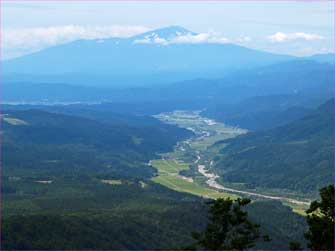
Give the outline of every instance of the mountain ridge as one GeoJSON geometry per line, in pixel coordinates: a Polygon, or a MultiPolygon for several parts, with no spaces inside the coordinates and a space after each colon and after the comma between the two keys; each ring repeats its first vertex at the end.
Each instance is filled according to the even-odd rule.
{"type": "MultiPolygon", "coordinates": [[[[28,76],[55,75],[63,76],[63,81],[68,80],[66,75],[71,74],[80,76],[87,75],[106,75],[110,77],[106,82],[110,86],[129,81],[129,77],[136,78],[130,80],[132,85],[142,81],[144,85],[151,83],[169,82],[177,74],[181,74],[179,80],[201,77],[211,77],[220,76],[228,71],[267,65],[278,62],[290,60],[292,56],[272,54],[229,43],[169,43],[164,46],[164,40],[156,34],[162,34],[168,37],[172,34],[195,34],[181,27],[177,27],[158,29],[129,38],[115,38],[100,40],[79,40],[69,43],[47,48],[38,52],[18,58],[3,61],[3,71],[5,82],[8,75],[14,75],[15,82],[21,79],[19,75],[24,74],[28,76]],[[134,42],[148,36],[148,42],[136,43],[134,42]],[[152,79],[152,75],[163,75],[167,77],[152,79]],[[158,41],[152,44],[151,40],[158,41]]],[[[92,80],[90,84],[100,85],[96,81],[92,80]]]]}
{"type": "Polygon", "coordinates": [[[307,115],[302,118],[281,126],[268,130],[249,133],[236,138],[217,143],[216,146],[222,146],[220,152],[222,155],[218,156],[215,168],[222,176],[223,182],[233,182],[244,183],[250,188],[283,189],[287,191],[303,194],[305,196],[315,197],[318,193],[318,189],[332,183],[333,179],[334,160],[334,98],[332,98],[307,115]]]}

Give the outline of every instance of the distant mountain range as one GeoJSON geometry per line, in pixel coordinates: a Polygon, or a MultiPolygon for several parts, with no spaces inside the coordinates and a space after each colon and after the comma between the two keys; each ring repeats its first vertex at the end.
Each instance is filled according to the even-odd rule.
{"type": "Polygon", "coordinates": [[[306,59],[310,59],[315,61],[327,63],[331,63],[334,64],[335,56],[335,54],[333,53],[329,53],[325,54],[317,54],[306,58],[306,59]]]}
{"type": "Polygon", "coordinates": [[[291,56],[274,54],[255,50],[233,44],[219,42],[213,43],[190,43],[179,38],[188,38],[198,34],[177,26],[171,26],[128,38],[113,38],[101,40],[81,40],[45,49],[35,53],[3,62],[3,72],[5,81],[16,81],[51,82],[113,86],[135,86],[170,82],[203,77],[218,77],[235,70],[258,67],[289,60],[296,59],[291,56]]]}
{"type": "Polygon", "coordinates": [[[195,79],[172,83],[170,85],[135,88],[120,90],[114,88],[72,85],[68,84],[54,84],[22,82],[2,83],[2,102],[23,103],[73,103],[77,102],[96,103],[112,103],[109,108],[117,112],[124,109],[126,104],[128,111],[144,114],[155,114],[176,109],[201,109],[208,108],[206,115],[236,125],[251,129],[259,128],[260,123],[263,128],[266,124],[259,117],[266,118],[268,114],[272,116],[293,106],[307,107],[315,107],[333,96],[334,90],[333,86],[334,78],[333,65],[311,61],[295,60],[257,68],[252,70],[246,70],[233,73],[217,79],[195,79]],[[241,102],[242,100],[260,96],[271,96],[256,102],[252,100],[250,104],[243,103],[233,107],[229,104],[241,102]],[[273,94],[286,97],[279,100],[272,98],[273,94]],[[250,125],[250,119],[254,120],[258,124],[250,125]],[[254,116],[255,111],[263,113],[254,116]],[[123,103],[122,107],[116,103],[123,103]],[[264,104],[259,107],[259,103],[264,104]]]}

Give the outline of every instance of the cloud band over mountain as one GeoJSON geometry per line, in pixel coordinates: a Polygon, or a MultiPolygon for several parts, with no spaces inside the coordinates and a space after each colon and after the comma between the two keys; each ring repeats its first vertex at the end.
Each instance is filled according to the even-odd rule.
{"type": "Polygon", "coordinates": [[[121,38],[133,36],[137,34],[140,34],[149,30],[149,28],[142,26],[121,26],[117,25],[109,26],[89,26],[69,25],[64,26],[53,26],[45,27],[21,28],[7,29],[3,30],[2,47],[5,51],[20,50],[20,53],[28,53],[49,47],[81,39],[100,39],[114,37],[119,37],[121,38]]]}
{"type": "MultiPolygon", "coordinates": [[[[83,39],[88,40],[115,38],[123,38],[134,37],[133,44],[155,44],[159,45],[180,44],[192,44],[211,43],[220,44],[231,43],[243,45],[247,44],[253,48],[253,44],[262,41],[264,42],[269,41],[274,45],[278,45],[290,42],[312,42],[326,40],[326,38],[318,34],[302,32],[291,33],[277,32],[271,35],[256,38],[252,38],[246,34],[241,34],[241,36],[233,38],[224,36],[222,34],[212,30],[207,32],[196,33],[185,29],[179,26],[173,26],[178,30],[170,36],[164,36],[167,34],[159,34],[153,33],[152,29],[148,27],[140,25],[135,25],[123,26],[119,25],[105,26],[92,26],[66,25],[64,26],[34,27],[30,28],[8,28],[3,30],[2,49],[2,55],[3,59],[13,58],[38,51],[49,47],[83,39]]],[[[313,54],[314,48],[307,54],[313,54]]],[[[307,48],[306,44],[303,48],[307,48]]],[[[310,45],[308,48],[312,48],[310,45]]]]}

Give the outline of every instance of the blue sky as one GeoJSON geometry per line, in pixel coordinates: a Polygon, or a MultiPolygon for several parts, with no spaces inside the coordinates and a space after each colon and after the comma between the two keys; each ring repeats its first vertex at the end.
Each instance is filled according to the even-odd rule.
{"type": "Polygon", "coordinates": [[[223,41],[240,44],[247,47],[273,52],[303,56],[334,51],[334,5],[332,1],[219,1],[212,2],[208,1],[199,2],[185,1],[140,1],[136,2],[96,1],[75,1],[71,2],[59,1],[43,3],[27,1],[1,1],[1,12],[2,38],[1,42],[2,54],[4,58],[15,57],[55,45],[79,39],[95,39],[109,37],[128,37],[148,30],[171,25],[179,25],[197,33],[201,33],[205,39],[201,42],[223,41]]]}

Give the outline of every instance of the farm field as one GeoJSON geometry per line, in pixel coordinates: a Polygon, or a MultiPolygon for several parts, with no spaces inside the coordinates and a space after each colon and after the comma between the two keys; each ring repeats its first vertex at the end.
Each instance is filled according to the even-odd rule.
{"type": "Polygon", "coordinates": [[[175,160],[170,160],[162,159],[160,160],[155,160],[151,161],[151,165],[158,169],[158,175],[152,179],[155,182],[177,191],[180,192],[184,192],[204,197],[209,198],[214,198],[212,199],[223,197],[237,197],[234,195],[222,192],[212,189],[206,187],[198,182],[196,178],[191,178],[180,175],[179,172],[185,170],[189,168],[189,164],[179,163],[175,160]]]}
{"type": "Polygon", "coordinates": [[[194,150],[202,151],[206,151],[208,147],[218,141],[226,139],[235,137],[239,135],[247,132],[247,130],[235,127],[232,127],[205,117],[201,117],[201,111],[184,111],[179,110],[171,112],[163,113],[153,116],[156,118],[166,123],[178,126],[192,131],[196,136],[184,142],[190,146],[194,150]]]}

